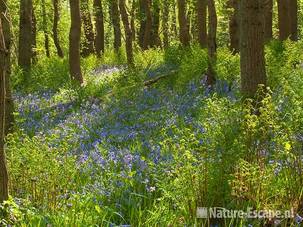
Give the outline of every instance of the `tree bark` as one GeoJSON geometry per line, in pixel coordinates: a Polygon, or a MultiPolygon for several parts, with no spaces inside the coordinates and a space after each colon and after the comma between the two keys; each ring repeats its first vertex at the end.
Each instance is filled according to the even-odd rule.
{"type": "Polygon", "coordinates": [[[111,20],[113,25],[114,33],[114,48],[116,53],[118,53],[121,46],[121,33],[120,18],[120,14],[118,5],[118,1],[116,0],[111,0],[110,3],[110,10],[111,20]]]}
{"type": "Polygon", "coordinates": [[[119,7],[124,27],[126,40],[126,45],[127,61],[129,66],[133,66],[134,62],[133,52],[132,41],[132,33],[128,16],[125,3],[125,0],[119,0],[119,7]]]}
{"type": "Polygon", "coordinates": [[[12,40],[11,39],[10,17],[7,7],[7,0],[0,0],[0,18],[2,21],[2,27],[4,38],[6,49],[8,52],[5,59],[6,59],[6,78],[5,83],[6,81],[6,88],[5,86],[6,92],[6,101],[5,103],[6,107],[5,122],[6,126],[5,127],[5,135],[6,135],[10,132],[11,132],[14,121],[14,106],[11,89],[10,86],[11,64],[10,65],[11,60],[10,53],[12,40]]]}
{"type": "Polygon", "coordinates": [[[59,16],[59,0],[53,0],[54,15],[53,16],[53,28],[52,30],[53,34],[53,38],[55,46],[57,51],[57,55],[61,58],[65,57],[64,56],[60,43],[58,34],[58,30],[59,16]]]}
{"type": "Polygon", "coordinates": [[[178,0],[178,11],[179,29],[180,41],[183,46],[189,46],[190,44],[189,26],[187,17],[186,2],[185,0],[178,0]]]}
{"type": "Polygon", "coordinates": [[[240,54],[241,56],[241,87],[243,95],[247,97],[254,97],[257,91],[260,84],[266,85],[266,72],[265,68],[264,47],[263,22],[263,0],[241,0],[241,42],[240,54]]]}
{"type": "Polygon", "coordinates": [[[161,40],[159,35],[160,23],[160,1],[158,0],[154,0],[152,4],[152,38],[150,43],[151,47],[161,47],[161,40]]]}
{"type": "Polygon", "coordinates": [[[143,43],[142,48],[143,50],[147,50],[151,45],[152,35],[152,25],[153,27],[152,20],[151,4],[151,0],[140,0],[143,2],[142,5],[143,7],[145,20],[144,29],[144,31],[142,27],[143,37],[143,43]]]}
{"type": "Polygon", "coordinates": [[[104,53],[105,47],[105,42],[104,23],[104,17],[103,12],[102,1],[100,0],[94,0],[95,19],[96,34],[95,41],[95,45],[96,53],[98,57],[101,57],[101,54],[104,53]]]}
{"type": "Polygon", "coordinates": [[[7,66],[7,57],[9,52],[6,48],[5,43],[5,41],[2,29],[2,17],[0,20],[0,204],[4,201],[8,199],[8,174],[6,164],[4,141],[5,135],[5,122],[6,116],[5,118],[6,112],[6,82],[5,82],[7,75],[6,77],[7,70],[6,72],[7,66]]]}
{"type": "Polygon", "coordinates": [[[20,3],[20,9],[19,36],[19,47],[18,64],[24,72],[25,71],[29,71],[31,66],[32,52],[33,37],[32,36],[32,17],[33,13],[32,0],[21,0],[20,3]]]}
{"type": "Polygon", "coordinates": [[[82,48],[82,56],[85,57],[86,57],[94,53],[94,40],[95,40],[93,28],[90,11],[89,7],[88,0],[81,0],[80,3],[80,8],[81,16],[83,24],[83,28],[85,37],[84,42],[82,48]]]}
{"type": "Polygon", "coordinates": [[[297,41],[298,39],[298,1],[296,0],[289,0],[289,11],[290,29],[290,39],[293,41],[297,41]]]}
{"type": "Polygon", "coordinates": [[[168,48],[169,46],[169,24],[170,6],[170,1],[168,0],[164,0],[163,5],[162,23],[163,31],[163,42],[164,48],[168,48]]]}
{"type": "Polygon", "coordinates": [[[230,42],[230,49],[234,54],[239,53],[240,39],[240,25],[239,8],[239,4],[240,4],[239,0],[229,0],[228,5],[229,8],[233,9],[233,12],[231,16],[230,17],[229,24],[230,42]]]}
{"type": "Polygon", "coordinates": [[[69,0],[70,4],[71,20],[71,25],[69,39],[69,62],[71,78],[81,84],[83,83],[83,79],[81,70],[80,61],[80,49],[81,27],[80,5],[80,4],[79,0],[69,0]]]}
{"type": "Polygon", "coordinates": [[[47,18],[46,9],[45,0],[42,0],[41,5],[42,3],[42,15],[43,25],[44,39],[45,43],[44,41],[45,47],[46,55],[49,59],[50,55],[49,38],[48,29],[47,18]]]}
{"type": "Polygon", "coordinates": [[[290,35],[290,28],[289,17],[289,13],[288,6],[289,0],[278,0],[278,17],[279,35],[279,39],[282,41],[287,39],[290,35]]]}
{"type": "Polygon", "coordinates": [[[38,59],[37,54],[37,21],[35,12],[35,8],[32,8],[32,38],[31,36],[32,42],[31,54],[32,56],[32,64],[35,64],[36,63],[38,59]]]}
{"type": "Polygon", "coordinates": [[[216,41],[217,29],[217,17],[215,4],[214,0],[208,0],[208,50],[208,65],[207,80],[207,84],[211,86],[215,84],[216,80],[216,75],[215,71],[214,66],[216,63],[216,57],[217,45],[216,41]]]}
{"type": "Polygon", "coordinates": [[[272,31],[273,23],[273,0],[264,0],[264,38],[265,42],[266,42],[270,41],[273,37],[273,29],[272,31]]]}
{"type": "Polygon", "coordinates": [[[207,0],[197,0],[196,6],[197,16],[198,35],[198,39],[199,43],[202,48],[206,48],[207,46],[207,7],[207,0]]]}

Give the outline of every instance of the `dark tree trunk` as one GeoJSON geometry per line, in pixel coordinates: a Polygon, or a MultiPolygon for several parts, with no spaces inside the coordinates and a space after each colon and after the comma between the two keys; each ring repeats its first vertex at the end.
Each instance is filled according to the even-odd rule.
{"type": "Polygon", "coordinates": [[[256,93],[260,84],[266,85],[266,75],[265,66],[264,49],[263,20],[263,0],[241,0],[241,46],[240,50],[241,58],[241,87],[243,95],[247,97],[253,97],[256,93]]]}
{"type": "Polygon", "coordinates": [[[230,15],[229,27],[230,39],[230,48],[233,53],[239,53],[240,37],[240,25],[239,8],[239,4],[240,4],[239,0],[229,0],[228,4],[229,8],[233,9],[233,11],[232,15],[230,15]]]}
{"type": "Polygon", "coordinates": [[[289,11],[290,29],[290,39],[294,41],[297,41],[298,39],[298,1],[296,0],[289,0],[289,11]]]}
{"type": "Polygon", "coordinates": [[[11,39],[10,18],[7,7],[7,0],[0,0],[0,17],[2,21],[2,27],[6,49],[8,52],[5,59],[6,59],[6,81],[5,79],[6,85],[6,99],[5,106],[6,104],[5,125],[6,123],[5,130],[5,135],[6,135],[10,132],[11,132],[14,121],[14,106],[10,85],[11,65],[10,52],[12,40],[11,39]]]}
{"type": "Polygon", "coordinates": [[[80,61],[80,49],[81,27],[80,5],[79,0],[70,0],[71,24],[69,39],[69,62],[71,78],[81,84],[83,83],[83,79],[81,70],[80,61]]]}
{"type": "Polygon", "coordinates": [[[215,4],[214,0],[208,0],[208,50],[208,61],[207,84],[213,86],[214,85],[216,81],[216,75],[214,67],[216,63],[216,57],[217,45],[216,41],[217,27],[217,17],[215,4]]]}
{"type": "Polygon", "coordinates": [[[273,29],[272,31],[273,23],[273,0],[264,0],[264,38],[265,42],[266,42],[270,41],[273,37],[273,29]]]}
{"type": "Polygon", "coordinates": [[[170,1],[168,0],[164,0],[163,5],[163,11],[162,18],[163,24],[162,22],[163,32],[163,42],[164,48],[168,48],[169,46],[169,23],[170,5],[170,1]]]}
{"type": "Polygon", "coordinates": [[[151,0],[141,0],[145,3],[143,4],[144,8],[144,12],[146,20],[145,23],[144,29],[143,44],[142,48],[143,50],[147,50],[151,45],[152,35],[152,19],[151,4],[151,0]]]}
{"type": "Polygon", "coordinates": [[[31,50],[32,54],[32,63],[34,64],[36,63],[38,59],[37,54],[37,21],[36,17],[35,10],[36,9],[32,8],[32,46],[31,50]]]}
{"type": "Polygon", "coordinates": [[[134,0],[132,1],[131,16],[131,24],[132,36],[134,42],[136,39],[136,28],[135,24],[136,14],[136,0],[134,0]]]}
{"type": "Polygon", "coordinates": [[[83,24],[83,28],[85,37],[84,42],[82,48],[82,56],[85,57],[86,57],[94,53],[94,40],[95,40],[93,28],[90,11],[89,7],[88,0],[81,0],[80,3],[81,9],[80,7],[81,16],[83,24]]]}
{"type": "Polygon", "coordinates": [[[46,56],[49,57],[50,57],[49,39],[48,28],[47,20],[47,16],[46,9],[45,0],[42,0],[41,5],[42,3],[42,13],[43,27],[45,46],[46,56]]]}
{"type": "Polygon", "coordinates": [[[59,16],[59,0],[53,0],[54,15],[53,22],[53,28],[52,30],[53,34],[53,38],[55,46],[57,51],[57,55],[61,58],[65,57],[64,56],[62,49],[60,45],[59,37],[58,34],[58,30],[59,16]]]}
{"type": "Polygon", "coordinates": [[[178,0],[178,12],[179,25],[180,41],[183,46],[189,46],[190,44],[190,40],[189,27],[187,15],[186,5],[186,1],[184,0],[178,0]]]}
{"type": "Polygon", "coordinates": [[[6,83],[5,81],[7,77],[7,57],[9,53],[9,52],[6,48],[5,44],[5,40],[2,29],[2,19],[1,17],[0,24],[0,204],[4,201],[8,199],[8,174],[6,164],[5,152],[4,141],[5,136],[6,104],[6,83]]]}
{"type": "Polygon", "coordinates": [[[133,66],[134,62],[133,52],[132,41],[132,33],[129,20],[127,11],[126,9],[125,0],[119,0],[119,7],[124,27],[126,40],[126,45],[127,61],[129,66],[133,66]]]}
{"type": "Polygon", "coordinates": [[[121,46],[121,33],[120,18],[120,14],[118,5],[118,1],[116,0],[111,0],[110,3],[110,10],[111,20],[113,25],[114,33],[114,48],[116,53],[118,53],[121,46]]]}
{"type": "Polygon", "coordinates": [[[25,71],[29,71],[31,66],[32,52],[32,46],[33,40],[32,33],[32,17],[33,13],[32,0],[21,0],[20,3],[20,14],[19,33],[20,31],[19,38],[19,48],[18,63],[21,68],[25,71]]]}
{"type": "Polygon", "coordinates": [[[207,15],[207,0],[197,0],[196,7],[197,14],[198,38],[199,43],[202,48],[206,48],[207,46],[207,19],[206,21],[207,15]]]}
{"type": "Polygon", "coordinates": [[[289,4],[288,6],[289,0],[278,0],[278,17],[279,35],[279,39],[282,41],[287,39],[290,35],[290,31],[289,14],[289,4]]]}
{"type": "Polygon", "coordinates": [[[101,0],[94,0],[95,19],[96,34],[95,41],[95,45],[96,53],[98,57],[101,57],[101,55],[104,51],[105,47],[105,41],[104,24],[104,20],[103,9],[101,0]]]}
{"type": "Polygon", "coordinates": [[[152,4],[153,11],[152,16],[152,38],[151,43],[150,43],[152,47],[161,47],[161,40],[159,35],[160,21],[160,4],[159,0],[154,0],[152,4]]]}

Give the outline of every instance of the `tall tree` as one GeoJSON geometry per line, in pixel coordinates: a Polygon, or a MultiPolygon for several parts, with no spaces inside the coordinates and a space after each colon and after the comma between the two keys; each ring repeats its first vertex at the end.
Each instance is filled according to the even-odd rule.
{"type": "Polygon", "coordinates": [[[150,43],[151,47],[161,47],[161,40],[159,35],[160,23],[160,2],[159,0],[156,0],[152,1],[152,30],[151,41],[150,43]]]}
{"type": "Polygon", "coordinates": [[[163,42],[164,48],[167,48],[169,45],[169,24],[170,6],[170,0],[163,0],[163,9],[162,18],[163,36],[163,42]]]}
{"type": "Polygon", "coordinates": [[[217,17],[216,8],[214,0],[208,0],[208,5],[207,3],[208,9],[208,44],[207,42],[208,48],[208,64],[207,79],[207,83],[208,85],[212,85],[215,83],[216,79],[216,75],[215,71],[214,66],[216,63],[216,59],[217,43],[216,39],[217,29],[217,17]]]}
{"type": "Polygon", "coordinates": [[[179,30],[180,42],[181,42],[183,46],[188,46],[190,45],[190,41],[189,26],[187,15],[187,10],[186,1],[184,0],[178,0],[178,14],[179,26],[179,30]]]}
{"type": "Polygon", "coordinates": [[[119,0],[119,7],[124,27],[126,40],[126,49],[128,65],[131,66],[133,66],[134,60],[133,54],[132,39],[132,32],[129,20],[128,15],[126,8],[125,0],[119,0]]]}
{"type": "Polygon", "coordinates": [[[141,47],[143,50],[147,50],[151,45],[150,46],[152,39],[152,31],[153,27],[152,21],[151,2],[151,0],[140,0],[141,16],[140,36],[139,40],[141,40],[141,47]]]}
{"type": "Polygon", "coordinates": [[[32,40],[31,47],[31,51],[32,61],[30,61],[34,64],[36,63],[38,59],[37,58],[37,21],[35,12],[35,8],[33,6],[32,8],[32,25],[31,23],[32,29],[31,38],[32,40]]]}
{"type": "Polygon", "coordinates": [[[113,25],[114,33],[114,48],[116,53],[118,53],[121,46],[121,33],[120,18],[120,14],[118,5],[118,1],[116,0],[110,0],[110,11],[111,21],[113,25]]]}
{"type": "Polygon", "coordinates": [[[279,39],[282,41],[288,38],[289,38],[295,42],[298,38],[298,1],[296,0],[278,0],[278,14],[279,34],[279,39]]]}
{"type": "Polygon", "coordinates": [[[241,62],[241,86],[242,92],[245,96],[252,97],[254,96],[260,84],[266,85],[266,72],[265,67],[264,46],[263,23],[263,5],[263,0],[241,0],[240,11],[241,9],[241,44],[240,48],[241,62]]]}
{"type": "Polygon", "coordinates": [[[57,51],[57,55],[61,58],[65,57],[64,56],[60,43],[59,39],[58,30],[58,25],[60,16],[59,15],[59,0],[53,0],[53,13],[54,11],[53,20],[53,29],[52,27],[53,37],[54,43],[57,51]]]}
{"type": "Polygon", "coordinates": [[[25,71],[29,70],[31,66],[32,52],[33,37],[32,36],[32,21],[33,9],[32,0],[21,0],[20,3],[20,9],[19,36],[19,48],[18,63],[21,68],[25,71]]]}
{"type": "Polygon", "coordinates": [[[289,0],[289,11],[290,29],[290,39],[294,41],[297,41],[298,39],[298,0],[289,0]]]}
{"type": "Polygon", "coordinates": [[[45,0],[42,0],[41,4],[42,6],[42,11],[41,9],[42,13],[43,26],[44,38],[44,44],[47,58],[48,57],[50,57],[50,51],[49,42],[48,25],[47,20],[46,5],[45,0]]]}
{"type": "Polygon", "coordinates": [[[11,61],[10,56],[11,45],[12,41],[11,39],[10,16],[7,7],[7,0],[0,0],[0,18],[2,21],[2,27],[7,54],[6,55],[6,65],[5,63],[6,69],[5,67],[6,73],[6,78],[5,82],[6,82],[5,86],[6,92],[6,101],[5,103],[6,111],[5,118],[6,116],[5,122],[6,126],[5,127],[5,135],[6,135],[11,131],[14,121],[14,106],[12,94],[10,86],[11,65],[10,62],[11,61]]]}
{"type": "Polygon", "coordinates": [[[240,33],[240,24],[239,7],[240,1],[238,0],[229,0],[228,3],[228,7],[232,9],[232,14],[230,15],[229,24],[230,43],[230,48],[233,53],[239,53],[240,33]]]}
{"type": "Polygon", "coordinates": [[[5,81],[7,77],[6,75],[7,73],[7,57],[9,52],[6,48],[5,43],[5,41],[2,28],[2,17],[0,20],[0,203],[8,199],[8,174],[6,164],[4,141],[5,135],[5,129],[6,101],[5,99],[6,95],[6,83],[5,81]]]}
{"type": "Polygon", "coordinates": [[[264,35],[265,43],[273,38],[273,29],[272,31],[273,23],[273,0],[264,0],[264,35]]]}
{"type": "Polygon", "coordinates": [[[81,29],[81,25],[80,4],[80,0],[69,0],[70,4],[71,20],[71,25],[69,39],[69,63],[71,78],[81,84],[83,83],[83,78],[81,70],[80,61],[80,47],[81,29]]]}
{"type": "Polygon", "coordinates": [[[95,40],[95,46],[96,52],[98,57],[101,57],[101,53],[103,53],[105,48],[105,41],[104,22],[104,17],[103,12],[102,1],[100,0],[94,0],[94,6],[95,14],[94,12],[95,20],[96,35],[95,40]]]}
{"type": "Polygon", "coordinates": [[[207,1],[209,0],[197,0],[196,5],[197,18],[198,40],[201,47],[206,48],[207,46],[207,1]]]}
{"type": "Polygon", "coordinates": [[[95,40],[93,26],[91,18],[91,12],[90,14],[89,4],[88,0],[81,0],[80,3],[81,8],[80,8],[82,23],[83,21],[83,28],[85,37],[82,49],[82,56],[86,57],[94,53],[94,42],[95,40]]]}

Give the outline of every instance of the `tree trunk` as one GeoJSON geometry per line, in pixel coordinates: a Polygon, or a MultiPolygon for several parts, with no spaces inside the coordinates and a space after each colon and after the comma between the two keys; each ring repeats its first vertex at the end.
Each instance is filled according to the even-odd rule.
{"type": "Polygon", "coordinates": [[[170,1],[168,0],[164,0],[163,5],[162,23],[163,31],[163,42],[164,48],[168,48],[169,46],[169,21],[170,5],[170,1]]]}
{"type": "Polygon", "coordinates": [[[45,46],[46,56],[49,57],[50,57],[49,39],[48,31],[47,18],[46,9],[45,0],[42,0],[41,5],[42,3],[42,13],[43,27],[45,46]]]}
{"type": "Polygon", "coordinates": [[[265,68],[264,47],[263,24],[263,0],[241,0],[241,45],[240,49],[241,59],[241,87],[243,95],[247,97],[253,97],[256,93],[260,84],[266,85],[266,72],[265,68]]]}
{"type": "Polygon", "coordinates": [[[127,61],[129,66],[133,66],[134,62],[133,52],[132,43],[132,33],[131,29],[127,12],[125,2],[125,0],[119,0],[119,7],[124,27],[126,40],[126,45],[127,61]]]}
{"type": "Polygon", "coordinates": [[[229,24],[230,42],[230,49],[235,55],[235,53],[239,53],[240,37],[240,25],[239,8],[239,4],[240,4],[239,0],[229,0],[228,5],[229,8],[233,9],[233,12],[231,16],[230,17],[229,24]]]}
{"type": "Polygon", "coordinates": [[[278,17],[279,35],[279,39],[282,41],[287,39],[290,35],[290,31],[289,14],[289,0],[278,0],[278,17]]]}
{"type": "Polygon", "coordinates": [[[180,41],[183,46],[189,46],[190,44],[189,26],[187,18],[186,7],[186,1],[184,0],[178,0],[178,11],[179,29],[180,41]]]}
{"type": "Polygon", "coordinates": [[[59,16],[59,0],[53,0],[54,15],[53,22],[53,30],[52,28],[53,34],[53,38],[55,46],[57,51],[57,55],[61,58],[65,57],[64,56],[62,49],[60,45],[59,37],[58,34],[58,30],[59,16]]]}
{"type": "Polygon", "coordinates": [[[265,42],[266,42],[270,41],[273,37],[273,29],[272,31],[273,23],[273,0],[264,0],[264,38],[265,42]]]}
{"type": "Polygon", "coordinates": [[[121,35],[120,18],[120,14],[118,5],[118,1],[116,0],[111,0],[110,3],[110,10],[111,20],[113,25],[114,33],[114,48],[116,53],[118,53],[121,46],[121,35]]]}
{"type": "Polygon", "coordinates": [[[35,10],[36,9],[32,8],[32,46],[31,50],[32,54],[32,64],[35,64],[36,63],[38,59],[37,54],[37,21],[36,17],[35,10]]]}
{"type": "Polygon", "coordinates": [[[208,0],[208,50],[208,65],[207,80],[207,84],[211,86],[215,84],[216,79],[216,75],[215,71],[214,66],[216,63],[216,56],[217,46],[216,42],[217,26],[217,17],[215,4],[214,0],[208,0]]]}
{"type": "Polygon", "coordinates": [[[20,3],[20,12],[19,33],[20,31],[19,38],[19,48],[18,63],[22,70],[27,71],[29,71],[31,66],[32,52],[32,45],[33,41],[32,32],[32,17],[33,13],[32,0],[21,0],[20,3]]]}
{"type": "Polygon", "coordinates": [[[105,41],[104,24],[104,20],[103,9],[101,0],[94,0],[95,19],[96,34],[95,41],[95,45],[96,53],[98,57],[101,57],[101,54],[104,53],[105,47],[105,41]]]}
{"type": "Polygon", "coordinates": [[[2,17],[0,20],[0,204],[4,201],[8,199],[8,175],[7,171],[4,144],[5,133],[6,105],[6,98],[5,100],[6,94],[6,82],[5,82],[7,75],[6,76],[7,70],[6,72],[7,66],[7,57],[9,52],[6,48],[5,43],[5,41],[2,29],[2,17]]]}
{"type": "Polygon", "coordinates": [[[289,0],[289,11],[290,29],[290,39],[293,41],[297,41],[298,39],[298,1],[296,0],[289,0]]]}
{"type": "Polygon", "coordinates": [[[6,123],[5,130],[5,135],[6,135],[11,131],[14,121],[14,105],[11,91],[10,86],[11,64],[10,65],[11,60],[10,57],[11,41],[10,16],[8,12],[7,5],[7,0],[0,0],[0,18],[2,21],[2,27],[4,38],[5,44],[7,51],[9,51],[6,56],[6,81],[5,79],[6,85],[6,99],[5,106],[6,104],[5,125],[6,123]]]}
{"type": "Polygon", "coordinates": [[[135,24],[136,14],[136,0],[134,0],[132,1],[131,14],[131,24],[132,36],[134,42],[136,39],[136,28],[135,24]]]}
{"type": "Polygon", "coordinates": [[[144,4],[143,5],[144,9],[145,21],[144,29],[143,44],[142,48],[143,50],[147,50],[150,46],[152,38],[152,21],[151,4],[151,0],[142,0],[144,4]]]}
{"type": "Polygon", "coordinates": [[[153,7],[152,14],[152,39],[150,45],[153,47],[161,47],[161,40],[159,35],[160,21],[160,4],[159,0],[154,0],[152,4],[152,9],[153,7]]]}
{"type": "Polygon", "coordinates": [[[199,43],[202,48],[206,48],[207,46],[207,19],[206,21],[207,13],[207,0],[197,0],[196,6],[197,16],[198,35],[198,39],[199,43]]]}
{"type": "Polygon", "coordinates": [[[94,35],[93,26],[89,7],[88,0],[81,0],[80,3],[81,9],[80,7],[81,16],[83,24],[83,28],[85,37],[82,49],[82,56],[85,57],[86,57],[94,53],[94,42],[95,38],[94,35]]]}
{"type": "Polygon", "coordinates": [[[80,5],[79,0],[69,0],[70,4],[71,20],[71,25],[69,39],[69,62],[71,78],[81,84],[83,83],[83,79],[81,70],[80,61],[80,49],[81,27],[80,5]]]}

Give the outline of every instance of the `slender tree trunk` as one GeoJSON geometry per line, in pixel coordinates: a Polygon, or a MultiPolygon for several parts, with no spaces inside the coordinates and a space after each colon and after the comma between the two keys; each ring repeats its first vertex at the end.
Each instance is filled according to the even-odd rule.
{"type": "Polygon", "coordinates": [[[120,14],[118,5],[118,1],[116,0],[111,0],[110,3],[110,10],[111,20],[113,25],[114,33],[114,48],[116,53],[118,53],[121,46],[121,33],[120,18],[120,14]]]}
{"type": "Polygon", "coordinates": [[[216,80],[216,75],[215,71],[214,66],[216,63],[216,57],[217,45],[216,41],[217,27],[217,16],[215,4],[214,0],[208,0],[208,50],[208,61],[207,84],[213,86],[214,85],[216,80]]]}
{"type": "Polygon", "coordinates": [[[32,17],[33,13],[32,0],[21,0],[20,3],[20,14],[19,33],[20,31],[19,38],[19,48],[18,63],[21,68],[25,71],[29,71],[30,67],[31,67],[32,51],[32,42],[33,44],[32,35],[32,17]]]}
{"type": "Polygon", "coordinates": [[[132,1],[131,14],[131,22],[132,36],[134,42],[136,39],[136,28],[135,24],[136,14],[136,0],[134,0],[132,1]]]}
{"type": "Polygon", "coordinates": [[[80,61],[80,49],[81,27],[80,5],[79,0],[69,0],[70,4],[71,20],[71,25],[69,39],[69,62],[71,78],[81,84],[83,83],[83,79],[81,70],[80,61]]]}
{"type": "Polygon", "coordinates": [[[32,56],[32,63],[34,64],[36,63],[38,59],[37,54],[37,21],[36,17],[35,10],[36,9],[32,8],[32,38],[31,36],[32,42],[32,46],[31,50],[32,56]]]}
{"type": "Polygon", "coordinates": [[[119,7],[124,27],[126,40],[126,49],[128,65],[131,66],[133,66],[134,62],[133,52],[132,41],[132,33],[128,16],[125,3],[125,0],[119,0],[119,7]]]}
{"type": "Polygon", "coordinates": [[[177,21],[177,12],[176,12],[177,10],[176,9],[177,5],[176,1],[179,1],[177,0],[173,0],[172,9],[172,29],[174,37],[174,38],[178,37],[177,21]]]}
{"type": "Polygon", "coordinates": [[[6,49],[8,52],[5,59],[6,59],[6,81],[5,79],[6,85],[6,99],[5,106],[6,104],[5,125],[6,123],[5,130],[5,135],[6,135],[10,132],[11,132],[14,121],[14,105],[11,91],[10,86],[11,64],[11,60],[10,53],[12,40],[11,39],[10,18],[10,16],[7,7],[7,0],[0,0],[0,18],[2,21],[2,27],[4,38],[6,49]]]}
{"type": "Polygon", "coordinates": [[[279,35],[279,39],[282,41],[287,39],[290,35],[290,31],[289,14],[289,8],[288,10],[289,4],[289,0],[278,0],[278,17],[279,35]]]}
{"type": "Polygon", "coordinates": [[[94,0],[95,19],[96,34],[95,41],[95,45],[96,53],[98,57],[101,57],[101,53],[103,53],[105,48],[105,41],[104,24],[104,20],[103,9],[101,0],[94,0]]]}
{"type": "Polygon", "coordinates": [[[47,18],[46,9],[45,0],[42,0],[41,5],[42,3],[42,12],[43,28],[44,36],[46,56],[49,57],[50,57],[49,39],[48,29],[47,18]]]}
{"type": "Polygon", "coordinates": [[[266,85],[266,72],[265,68],[264,47],[263,22],[263,0],[241,0],[241,46],[240,50],[241,58],[241,87],[243,95],[249,97],[253,97],[256,93],[260,84],[266,85]]]}
{"type": "Polygon", "coordinates": [[[94,40],[95,40],[93,28],[90,11],[89,7],[88,0],[81,0],[80,3],[81,8],[80,9],[83,24],[83,28],[85,37],[82,49],[82,56],[85,57],[86,57],[94,53],[94,40]]]}
{"type": "Polygon", "coordinates": [[[6,98],[6,82],[5,82],[7,75],[6,76],[7,63],[6,59],[8,55],[9,51],[7,50],[5,45],[5,41],[2,29],[2,17],[0,20],[0,204],[4,201],[8,199],[8,174],[6,164],[5,151],[4,147],[5,129],[6,101],[5,96],[6,98]]]}
{"type": "Polygon", "coordinates": [[[164,48],[168,48],[169,46],[169,24],[170,6],[170,1],[168,0],[164,0],[163,5],[162,23],[163,31],[163,42],[164,48]]]}
{"type": "Polygon", "coordinates": [[[153,7],[152,14],[152,39],[150,45],[153,47],[161,47],[161,40],[159,35],[160,21],[160,1],[158,0],[154,0],[152,3],[152,9],[153,7]]]}
{"type": "Polygon", "coordinates": [[[290,39],[293,41],[297,41],[298,39],[298,1],[296,0],[289,0],[289,11],[290,29],[290,39]]]}
{"type": "Polygon", "coordinates": [[[265,42],[266,42],[270,41],[273,37],[273,29],[272,31],[273,23],[273,0],[264,0],[264,36],[265,42]]]}
{"type": "Polygon", "coordinates": [[[189,26],[187,17],[186,2],[185,0],[178,0],[178,13],[179,25],[180,41],[183,46],[189,46],[190,44],[189,26]]]}
{"type": "Polygon", "coordinates": [[[207,7],[207,1],[209,0],[197,0],[196,6],[197,16],[198,35],[198,39],[199,43],[202,48],[206,48],[207,46],[207,7]]]}
{"type": "Polygon", "coordinates": [[[239,53],[240,37],[240,25],[239,8],[239,4],[240,4],[239,0],[229,0],[228,4],[229,8],[233,8],[233,12],[231,16],[230,17],[229,25],[230,41],[230,48],[233,53],[239,53]]]}
{"type": "Polygon", "coordinates": [[[151,0],[143,0],[144,4],[144,10],[146,19],[145,24],[143,43],[143,47],[142,48],[143,50],[147,50],[151,45],[152,33],[152,21],[151,4],[151,0]]]}
{"type": "Polygon", "coordinates": [[[52,30],[53,34],[53,38],[55,46],[57,51],[57,55],[61,58],[65,57],[64,56],[60,43],[58,34],[58,30],[59,16],[59,0],[53,0],[54,15],[53,20],[53,28],[52,30]]]}

